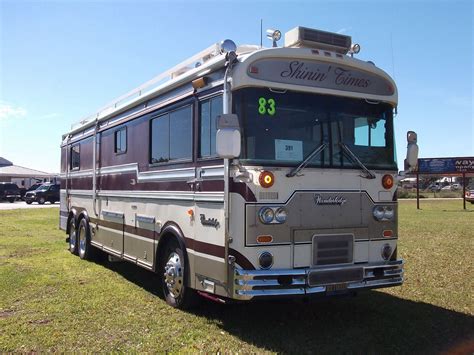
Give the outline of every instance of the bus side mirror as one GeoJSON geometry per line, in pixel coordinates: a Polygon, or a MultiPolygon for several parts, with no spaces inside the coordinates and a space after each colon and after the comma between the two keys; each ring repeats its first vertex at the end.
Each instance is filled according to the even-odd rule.
{"type": "Polygon", "coordinates": [[[407,134],[407,153],[405,161],[405,167],[404,167],[406,171],[412,171],[416,169],[418,160],[418,155],[419,149],[417,143],[417,134],[413,131],[408,131],[407,134]]]}
{"type": "Polygon", "coordinates": [[[235,158],[240,156],[241,146],[241,138],[239,122],[237,114],[223,114],[217,117],[217,123],[216,146],[216,151],[219,157],[226,159],[230,159],[235,158]]]}

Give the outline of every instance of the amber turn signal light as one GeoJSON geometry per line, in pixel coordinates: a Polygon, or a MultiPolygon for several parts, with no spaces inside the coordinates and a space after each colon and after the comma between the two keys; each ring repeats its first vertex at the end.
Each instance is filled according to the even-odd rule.
{"type": "Polygon", "coordinates": [[[384,175],[382,179],[382,186],[386,189],[391,189],[393,187],[394,183],[394,179],[392,175],[386,174],[388,175],[384,175]]]}
{"type": "Polygon", "coordinates": [[[256,239],[258,244],[267,243],[271,243],[273,241],[273,237],[270,235],[258,235],[256,239]]]}
{"type": "Polygon", "coordinates": [[[267,188],[271,187],[274,183],[274,174],[268,171],[264,171],[260,173],[259,178],[259,182],[262,187],[267,188]]]}

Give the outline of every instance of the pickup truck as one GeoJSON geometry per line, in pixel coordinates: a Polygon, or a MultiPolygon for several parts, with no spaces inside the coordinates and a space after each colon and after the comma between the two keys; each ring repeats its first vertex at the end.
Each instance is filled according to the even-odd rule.
{"type": "Polygon", "coordinates": [[[0,201],[2,200],[6,200],[12,203],[21,197],[20,191],[17,185],[12,183],[5,182],[1,182],[0,185],[0,201]]]}

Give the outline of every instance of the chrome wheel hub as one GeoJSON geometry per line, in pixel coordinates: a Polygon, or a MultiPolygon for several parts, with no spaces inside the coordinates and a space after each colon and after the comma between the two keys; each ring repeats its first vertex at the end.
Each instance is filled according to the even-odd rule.
{"type": "Polygon", "coordinates": [[[70,249],[73,250],[76,248],[76,234],[75,227],[73,224],[70,228],[72,229],[72,231],[69,237],[70,249]]]}
{"type": "Polygon", "coordinates": [[[175,298],[179,297],[182,291],[183,283],[184,282],[182,261],[177,253],[173,252],[170,255],[166,264],[164,268],[164,279],[168,290],[171,296],[175,298]]]}

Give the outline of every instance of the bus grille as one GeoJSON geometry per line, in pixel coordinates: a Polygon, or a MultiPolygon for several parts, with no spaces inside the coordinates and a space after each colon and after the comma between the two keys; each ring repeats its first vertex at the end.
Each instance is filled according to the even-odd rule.
{"type": "Polygon", "coordinates": [[[341,264],[352,263],[353,259],[353,235],[346,234],[344,235],[315,235],[313,238],[313,265],[324,265],[341,264]]]}

